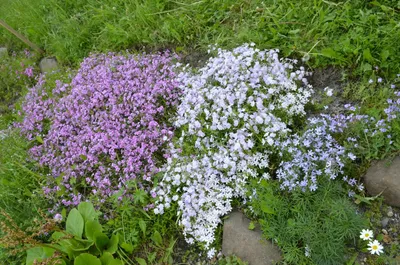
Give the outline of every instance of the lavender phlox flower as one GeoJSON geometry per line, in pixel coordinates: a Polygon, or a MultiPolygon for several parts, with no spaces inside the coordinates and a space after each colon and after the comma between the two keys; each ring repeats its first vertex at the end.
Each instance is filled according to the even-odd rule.
{"type": "Polygon", "coordinates": [[[56,83],[56,87],[50,93],[44,76],[39,77],[37,85],[29,90],[23,106],[25,117],[20,126],[22,132],[30,140],[42,138],[43,143],[33,147],[30,151],[40,164],[49,168],[52,175],[44,189],[47,196],[54,197],[65,206],[76,205],[87,196],[98,196],[100,203],[122,190],[126,190],[128,183],[134,180],[140,183],[151,183],[152,176],[159,171],[154,153],[162,151],[165,142],[172,138],[174,130],[163,121],[163,117],[167,111],[178,104],[179,91],[174,67],[172,63],[174,56],[167,53],[148,55],[121,55],[110,53],[104,54],[92,55],[84,60],[70,84],[56,83]],[[86,193],[81,193],[81,186],[85,186],[86,193]],[[63,193],[57,192],[59,188],[65,189],[63,193]]]}

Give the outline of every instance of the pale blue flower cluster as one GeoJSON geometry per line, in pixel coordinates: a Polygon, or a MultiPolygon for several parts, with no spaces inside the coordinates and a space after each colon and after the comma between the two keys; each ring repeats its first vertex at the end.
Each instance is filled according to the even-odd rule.
{"type": "Polygon", "coordinates": [[[178,204],[185,236],[189,243],[200,242],[212,253],[211,245],[214,240],[214,233],[223,216],[231,210],[231,202],[234,197],[244,198],[246,193],[245,186],[249,177],[257,177],[261,171],[264,178],[268,178],[269,153],[275,143],[291,131],[288,127],[294,117],[305,115],[304,105],[309,102],[312,91],[305,78],[308,74],[304,69],[294,70],[293,61],[279,59],[277,50],[261,51],[247,44],[230,51],[216,49],[217,55],[209,60],[204,67],[195,72],[186,66],[178,76],[183,95],[174,124],[180,133],[176,142],[170,144],[170,156],[163,170],[163,178],[159,186],[155,191],[159,197],[154,212],[162,214],[175,200],[178,204]]]}

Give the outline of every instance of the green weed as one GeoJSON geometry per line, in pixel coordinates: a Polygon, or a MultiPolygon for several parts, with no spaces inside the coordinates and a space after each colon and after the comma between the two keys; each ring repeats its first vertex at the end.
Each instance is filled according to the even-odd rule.
{"type": "MultiPolygon", "coordinates": [[[[246,42],[255,42],[259,48],[280,48],[284,57],[304,58],[312,68],[330,65],[342,66],[351,69],[352,74],[359,76],[371,76],[376,66],[382,68],[382,74],[387,76],[399,73],[400,64],[398,60],[400,35],[396,34],[398,30],[400,18],[398,1],[367,1],[359,0],[338,2],[321,0],[309,1],[257,0],[253,1],[243,0],[223,0],[219,1],[201,0],[174,1],[168,0],[131,1],[93,0],[71,1],[49,0],[16,0],[0,6],[0,15],[5,21],[45,49],[50,54],[55,54],[60,61],[77,63],[91,51],[105,51],[131,48],[140,49],[144,47],[154,49],[171,47],[181,52],[190,48],[205,51],[208,45],[216,43],[227,49],[246,42]]],[[[0,32],[0,41],[16,45],[15,39],[5,31],[0,32]]]]}
{"type": "MultiPolygon", "coordinates": [[[[38,218],[38,208],[45,209],[47,204],[41,195],[41,185],[43,178],[35,163],[30,160],[27,151],[29,143],[19,136],[17,131],[10,130],[6,132],[6,137],[0,141],[0,209],[5,210],[15,221],[21,228],[25,229],[31,225],[33,219],[38,218]]],[[[9,254],[0,247],[0,259],[7,264],[21,264],[23,258],[21,254],[14,256],[9,254]]],[[[4,231],[0,231],[1,235],[4,231]]]]}
{"type": "Polygon", "coordinates": [[[339,183],[330,181],[324,183],[313,193],[309,192],[293,191],[289,194],[281,191],[276,183],[270,183],[263,181],[259,184],[255,181],[253,184],[258,196],[252,202],[252,206],[254,211],[259,218],[259,222],[266,237],[275,241],[282,251],[284,259],[288,264],[343,264],[346,252],[346,244],[356,237],[365,223],[361,215],[356,213],[356,209],[346,197],[345,193],[339,183]]]}
{"type": "Polygon", "coordinates": [[[0,114],[10,113],[12,109],[11,105],[15,103],[18,99],[24,92],[27,86],[31,86],[35,83],[34,77],[38,72],[38,68],[36,65],[37,58],[38,57],[26,50],[27,55],[23,52],[15,53],[9,56],[8,55],[0,59],[0,114]]]}

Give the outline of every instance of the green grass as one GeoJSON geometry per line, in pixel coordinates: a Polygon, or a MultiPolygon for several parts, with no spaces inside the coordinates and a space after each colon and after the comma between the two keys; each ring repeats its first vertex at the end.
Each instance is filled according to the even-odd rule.
{"type": "Polygon", "coordinates": [[[22,52],[18,52],[0,59],[0,114],[10,114],[13,108],[12,107],[24,93],[27,87],[32,86],[36,82],[34,76],[28,76],[24,73],[27,68],[32,68],[34,74],[38,74],[38,68],[36,64],[37,58],[35,55],[27,56],[22,52]]]}
{"type": "MultiPolygon", "coordinates": [[[[41,195],[41,187],[43,178],[35,164],[30,160],[27,152],[29,145],[15,130],[8,130],[7,137],[0,140],[0,209],[5,210],[15,221],[20,227],[25,229],[31,225],[34,218],[38,217],[38,209],[42,209],[46,211],[48,207],[47,203],[41,195]]],[[[24,263],[23,253],[20,253],[16,256],[10,256],[0,245],[0,260],[5,264],[20,264],[24,263]]],[[[3,116],[0,116],[0,130],[6,129],[10,124],[10,119],[6,120],[3,116]]],[[[0,220],[3,220],[3,216],[0,216],[0,220]]]]}
{"type": "MultiPolygon", "coordinates": [[[[310,56],[309,65],[315,67],[334,65],[349,68],[357,76],[372,75],[375,66],[381,67],[383,75],[391,75],[399,73],[400,34],[396,34],[400,26],[400,7],[398,1],[389,0],[381,1],[370,1],[358,0],[346,1],[302,0],[298,1],[290,0],[223,0],[219,1],[207,0],[190,0],[182,1],[161,0],[133,1],[117,0],[88,0],[72,1],[50,0],[8,0],[7,4],[0,5],[0,16],[8,23],[63,62],[77,63],[91,51],[103,51],[127,49],[150,49],[171,48],[180,51],[196,50],[205,51],[208,45],[216,43],[228,48],[247,42],[255,42],[259,48],[280,48],[284,56],[301,58],[310,56]]],[[[16,44],[16,39],[2,30],[0,34],[0,42],[16,44]]]]}

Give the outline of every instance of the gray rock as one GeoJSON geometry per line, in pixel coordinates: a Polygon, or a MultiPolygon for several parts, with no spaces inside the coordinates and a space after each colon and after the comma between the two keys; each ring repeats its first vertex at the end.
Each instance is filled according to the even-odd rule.
{"type": "Polygon", "coordinates": [[[386,203],[392,206],[400,207],[400,157],[395,157],[392,161],[386,160],[382,160],[374,163],[368,170],[364,178],[365,186],[369,194],[373,196],[377,195],[382,192],[382,195],[386,203]]]}
{"type": "Polygon", "coordinates": [[[0,47],[0,58],[7,57],[8,57],[8,52],[7,48],[4,47],[0,47]]]}
{"type": "Polygon", "coordinates": [[[387,216],[389,217],[393,217],[394,214],[393,211],[392,207],[389,206],[387,210],[387,216]]]}
{"type": "Polygon", "coordinates": [[[0,130],[0,140],[1,140],[5,139],[8,135],[7,134],[4,130],[0,130]]]}
{"type": "Polygon", "coordinates": [[[42,73],[47,73],[58,70],[59,67],[58,66],[57,60],[54,58],[44,58],[40,61],[39,66],[42,73]]]}
{"type": "Polygon", "coordinates": [[[224,221],[223,232],[222,253],[226,256],[234,254],[241,259],[249,263],[249,265],[271,265],[281,260],[281,255],[278,248],[262,236],[262,232],[257,228],[253,230],[248,229],[250,222],[242,213],[235,211],[230,214],[228,219],[224,221]]]}
{"type": "Polygon", "coordinates": [[[388,217],[384,217],[383,219],[382,217],[381,224],[384,229],[386,226],[387,226],[390,219],[388,217]]]}

